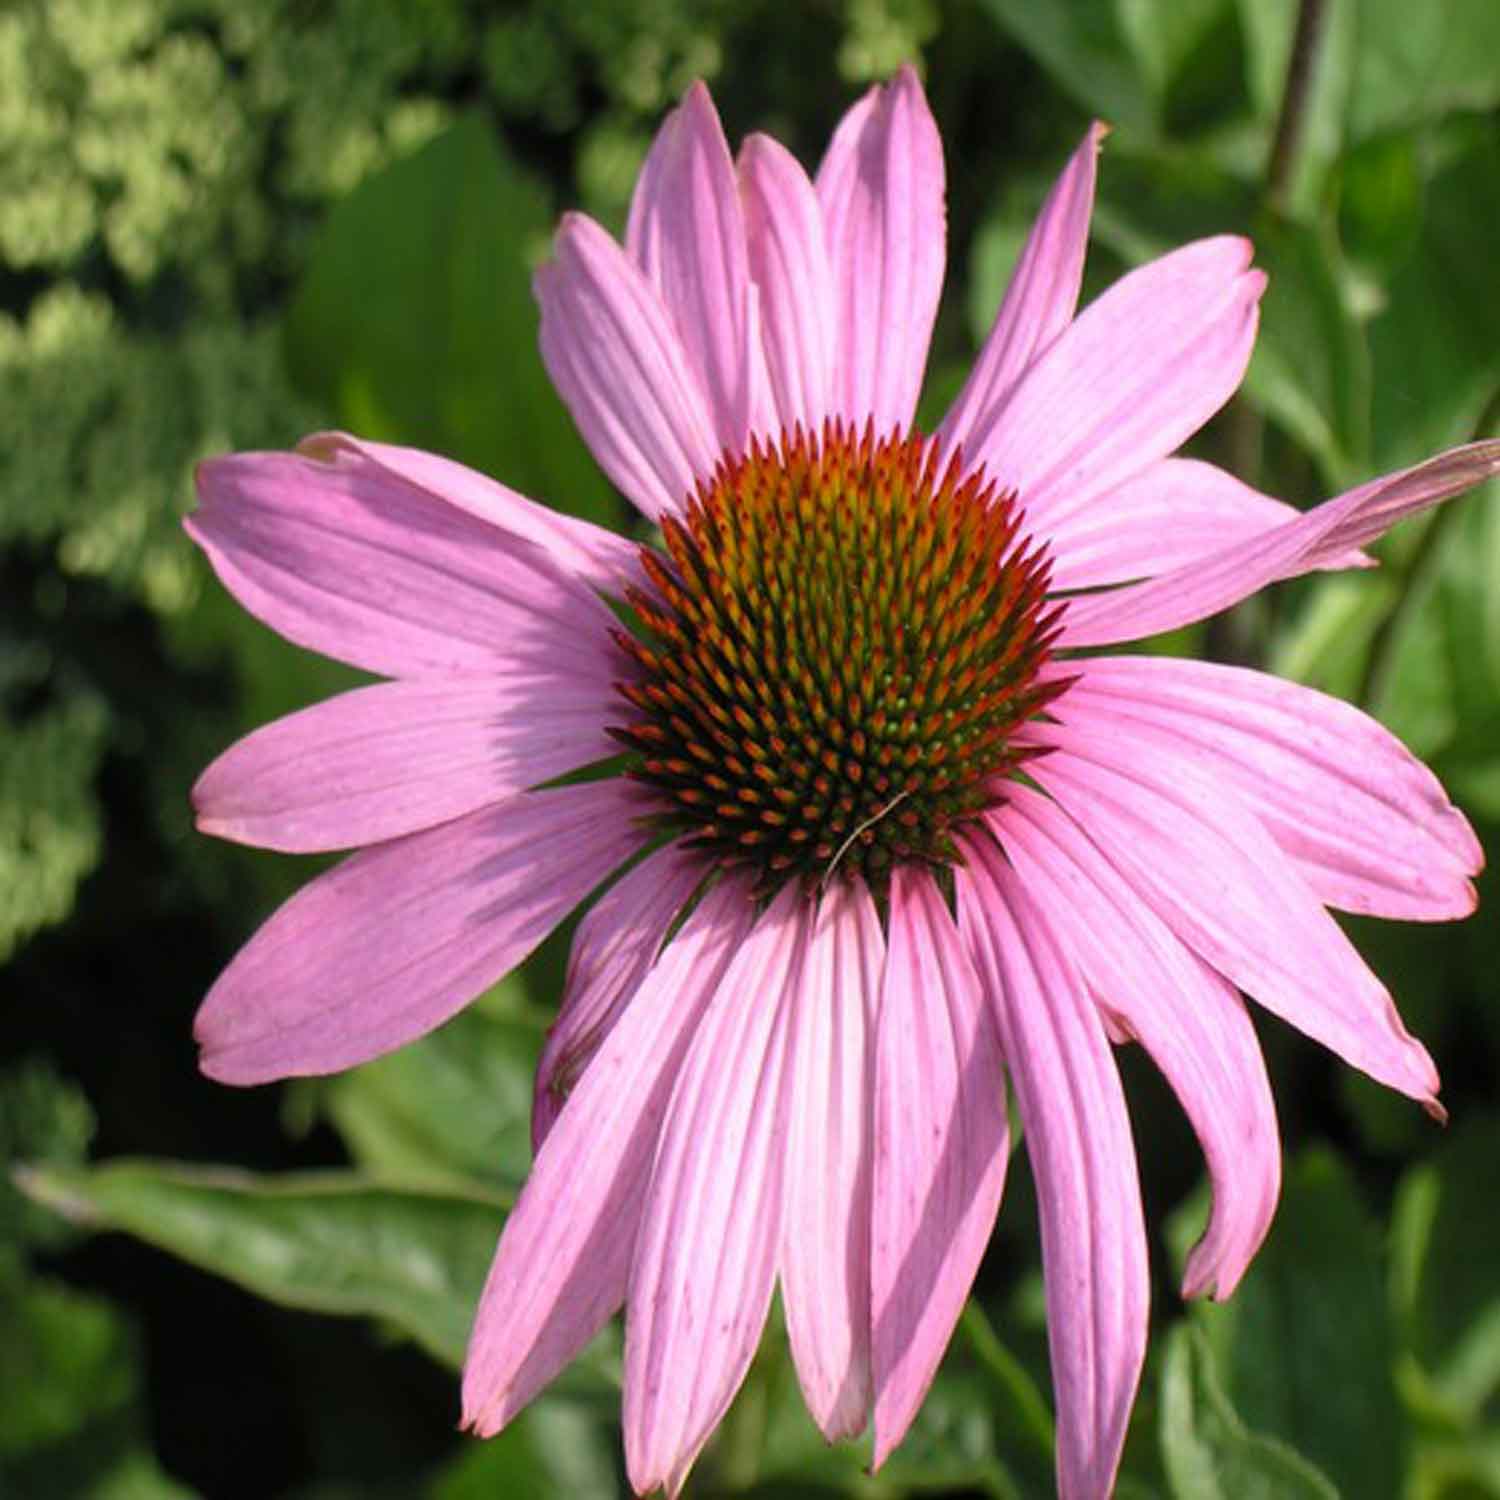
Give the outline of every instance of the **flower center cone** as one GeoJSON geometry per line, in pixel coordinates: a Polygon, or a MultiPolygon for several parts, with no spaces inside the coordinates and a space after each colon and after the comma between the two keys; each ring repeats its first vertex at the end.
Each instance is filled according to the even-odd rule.
{"type": "Polygon", "coordinates": [[[1012,743],[1012,732],[1062,691],[1066,682],[1038,680],[1064,606],[1047,603],[1048,559],[1026,539],[1018,497],[963,469],[960,454],[942,464],[935,441],[917,434],[876,439],[831,421],[817,437],[798,431],[724,462],[688,502],[682,519],[664,521],[665,553],[645,547],[641,557],[649,585],[626,591],[636,630],[615,635],[636,670],[618,688],[634,714],[612,732],[638,756],[630,773],[660,795],[662,827],[727,864],[754,866],[763,897],[795,877],[810,886],[859,875],[881,893],[894,866],[911,860],[939,867],[957,862],[956,828],[1003,799],[1004,781],[1029,754],[1012,743]]]}

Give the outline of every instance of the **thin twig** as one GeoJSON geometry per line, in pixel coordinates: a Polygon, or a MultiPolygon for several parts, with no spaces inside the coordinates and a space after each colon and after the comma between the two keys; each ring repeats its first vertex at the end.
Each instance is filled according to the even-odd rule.
{"type": "Polygon", "coordinates": [[[1321,40],[1327,8],[1326,0],[1303,0],[1299,7],[1283,93],[1265,181],[1265,199],[1268,207],[1278,215],[1284,213],[1291,182],[1294,159],[1300,141],[1315,64],[1321,40]]]}

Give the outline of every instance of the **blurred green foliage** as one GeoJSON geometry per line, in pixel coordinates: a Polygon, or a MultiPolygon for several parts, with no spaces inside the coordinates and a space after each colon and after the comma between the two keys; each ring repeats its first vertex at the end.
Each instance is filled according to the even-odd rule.
{"type": "MultiPolygon", "coordinates": [[[[922,411],[940,412],[988,327],[1032,213],[1091,115],[1109,119],[1088,288],[1193,235],[1248,232],[1272,278],[1247,390],[1194,447],[1299,505],[1498,425],[1500,327],[1491,245],[1500,214],[1500,8],[1491,0],[1327,0],[1284,168],[1276,166],[1297,0],[914,0],[630,0],[14,0],[0,18],[0,960],[31,1005],[26,1056],[0,1077],[0,1149],[23,1169],[0,1184],[0,1491],[25,1497],[178,1497],[192,1492],[157,1456],[178,1441],[148,1354],[164,1337],[92,1257],[116,1229],[275,1304],[355,1316],[454,1365],[497,1228],[527,1169],[530,1074],[560,975],[561,942],[436,1036],[347,1076],[288,1088],[280,1143],[249,1159],[324,1171],[219,1173],[172,1157],[231,1156],[266,1116],[187,1079],[186,1032],[199,987],[307,867],[207,845],[190,832],[185,793],[197,768],[244,729],[350,683],[351,673],[282,644],[227,603],[179,531],[196,460],[230,448],[283,447],[328,424],[442,450],[576,515],[628,525],[542,376],[528,282],[558,210],[580,204],[617,229],[656,120],[695,76],[710,78],[732,134],[772,128],[811,161],[856,87],[918,57],[945,135],[951,189],[949,282],[922,411]],[[165,953],[155,932],[192,933],[192,953],[165,953]],[[65,1073],[91,1070],[92,1103],[65,1073]],[[86,1164],[97,1117],[103,1163],[86,1164]]],[[[1270,1027],[1265,1035],[1293,1157],[1272,1238],[1231,1304],[1183,1309],[1159,1275],[1155,1340],[1120,1495],[1500,1498],[1499,998],[1492,916],[1455,931],[1355,924],[1356,934],[1445,1068],[1452,1135],[1270,1027]]],[[[1365,704],[1435,765],[1488,837],[1500,824],[1500,517],[1493,494],[1456,503],[1388,540],[1379,571],[1299,582],[1174,645],[1268,665],[1365,704]]],[[[779,1338],[771,1336],[697,1481],[698,1493],[1040,1496],[1052,1483],[1034,1207],[1020,1159],[980,1290],[909,1441],[874,1478],[860,1448],[826,1448],[803,1413],[779,1338]]],[[[324,1381],[305,1400],[328,1408],[295,1484],[301,1497],[621,1494],[609,1337],[497,1442],[456,1446],[448,1408],[426,1443],[372,1436],[365,1412],[324,1381]],[[378,1482],[347,1457],[374,1444],[378,1482]]],[[[1191,1139],[1162,1087],[1127,1065],[1147,1199],[1179,1256],[1204,1211],[1191,1139]]],[[[238,1359],[206,1329],[203,1360],[238,1359]]],[[[299,1322],[276,1338],[331,1339],[299,1322]]]]}

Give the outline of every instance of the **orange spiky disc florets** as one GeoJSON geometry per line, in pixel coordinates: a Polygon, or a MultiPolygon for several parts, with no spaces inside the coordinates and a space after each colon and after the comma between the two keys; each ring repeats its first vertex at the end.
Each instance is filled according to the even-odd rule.
{"type": "Polygon", "coordinates": [[[722,465],[676,518],[663,521],[666,553],[642,549],[647,585],[626,591],[639,631],[616,636],[639,670],[618,688],[635,715],[612,732],[639,757],[631,773],[660,794],[665,825],[718,860],[755,866],[766,895],[794,876],[811,883],[861,874],[878,890],[902,860],[941,866],[957,861],[953,830],[1001,798],[1001,781],[1026,755],[1010,743],[1013,730],[1058,694],[1064,684],[1037,682],[1061,609],[1046,605],[1048,561],[1021,536],[1017,498],[962,470],[957,456],[940,470],[936,443],[918,435],[877,440],[830,422],[818,438],[795,433],[722,465]]]}

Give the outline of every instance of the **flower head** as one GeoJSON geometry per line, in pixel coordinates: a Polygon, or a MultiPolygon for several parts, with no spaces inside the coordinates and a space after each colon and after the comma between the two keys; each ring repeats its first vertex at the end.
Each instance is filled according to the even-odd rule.
{"type": "Polygon", "coordinates": [[[1045,203],[969,382],[930,438],[911,427],[944,269],[941,145],[915,75],[908,68],[848,111],[814,180],[764,136],[731,157],[707,90],[696,86],[663,127],[638,183],[623,249],[589,219],[570,214],[537,281],[546,364],[600,465],[663,535],[642,549],[432,455],[336,436],[205,464],[191,530],[235,596],[290,640],[391,678],[266,726],[216,760],[194,792],[202,828],[273,849],[361,849],[298,894],[254,936],[206,998],[197,1026],[207,1072],[233,1084],[346,1068],[423,1034],[504,974],[593,890],[536,1082],[534,1169],[503,1234],[475,1324],[463,1389],[467,1424],[495,1433],[625,1307],[624,1428],[635,1487],[677,1489],[743,1380],[778,1284],[803,1396],[830,1439],[873,1428],[877,1465],[903,1437],[937,1368],[996,1218],[1009,1154],[1006,1089],[1013,1088],[1039,1195],[1063,1495],[1101,1497],[1111,1487],[1145,1350],[1148,1264],[1131,1134],[1110,1044],[1139,1041],[1166,1075],[1200,1136],[1214,1187],[1213,1216],[1187,1267],[1186,1292],[1230,1293],[1266,1232],[1280,1184],[1274,1107],[1242,992],[1380,1081],[1438,1111],[1436,1070],[1326,908],[1429,921],[1468,913],[1481,851],[1434,778],[1370,718],[1316,692],[1226,665],[1093,652],[1204,618],[1279,578],[1365,561],[1359,549],[1397,520],[1500,471],[1500,442],[1478,443],[1362,486],[1304,515],[1176,451],[1235,391],[1248,361],[1263,282],[1240,238],[1205,239],[1142,267],[1076,312],[1101,128],[1089,132],[1045,203]]]}

